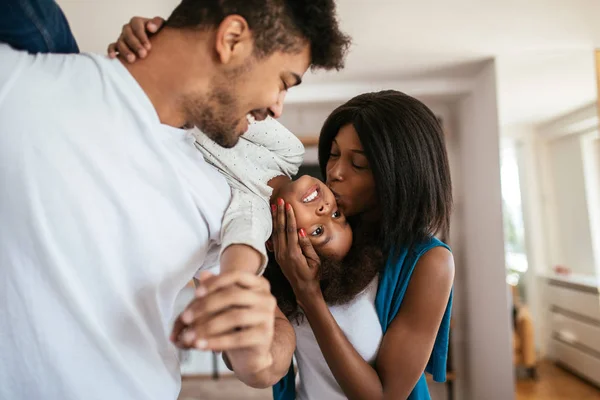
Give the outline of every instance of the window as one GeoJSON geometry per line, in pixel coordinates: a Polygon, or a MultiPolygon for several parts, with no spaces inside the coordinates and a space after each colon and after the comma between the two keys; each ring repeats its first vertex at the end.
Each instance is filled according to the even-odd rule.
{"type": "Polygon", "coordinates": [[[501,180],[503,211],[505,244],[505,256],[507,272],[507,283],[514,286],[518,285],[522,276],[528,269],[528,264],[526,252],[522,205],[517,154],[518,148],[515,142],[511,140],[507,140],[502,143],[501,152],[501,180]]]}

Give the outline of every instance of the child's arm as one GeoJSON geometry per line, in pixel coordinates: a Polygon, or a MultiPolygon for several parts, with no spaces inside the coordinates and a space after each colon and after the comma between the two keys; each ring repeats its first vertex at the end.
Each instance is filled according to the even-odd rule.
{"type": "Polygon", "coordinates": [[[250,246],[243,244],[232,244],[222,251],[220,262],[221,273],[236,271],[245,271],[253,274],[257,274],[261,271],[263,263],[263,256],[259,251],[250,246]]]}
{"type": "Polygon", "coordinates": [[[233,271],[246,271],[256,274],[262,274],[267,263],[267,256],[265,242],[270,237],[272,229],[271,211],[267,202],[259,196],[253,193],[232,187],[232,199],[224,215],[221,233],[221,241],[220,268],[221,273],[233,271]]]}

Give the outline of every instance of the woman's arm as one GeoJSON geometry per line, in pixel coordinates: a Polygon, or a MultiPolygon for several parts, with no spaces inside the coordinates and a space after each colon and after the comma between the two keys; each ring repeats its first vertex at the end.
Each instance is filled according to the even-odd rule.
{"type": "Polygon", "coordinates": [[[426,366],[432,351],[440,324],[444,315],[449,299],[454,279],[454,261],[451,252],[443,247],[435,247],[423,255],[418,261],[411,278],[400,310],[388,328],[379,351],[376,364],[379,375],[384,383],[384,399],[405,398],[409,396],[426,366]]]}
{"type": "Polygon", "coordinates": [[[443,248],[434,248],[421,257],[415,269],[400,311],[385,334],[374,369],[359,355],[336,322],[323,298],[318,282],[310,277],[316,277],[314,259],[319,260],[306,237],[289,238],[295,230],[295,220],[291,209],[285,211],[280,204],[277,211],[277,234],[280,239],[274,239],[277,253],[283,249],[287,256],[279,255],[278,260],[294,289],[298,302],[304,311],[327,363],[338,383],[349,399],[380,399],[384,398],[403,399],[408,397],[424,370],[432,350],[439,327],[449,298],[454,272],[452,257],[449,251],[443,248]],[[299,251],[312,261],[312,268],[306,268],[304,263],[299,262],[299,251]],[[289,234],[285,240],[281,239],[281,232],[289,234]],[[280,218],[287,211],[287,219],[280,218]],[[305,272],[313,269],[312,275],[305,272]]]}
{"type": "Polygon", "coordinates": [[[69,25],[59,5],[53,0],[34,0],[22,1],[6,0],[0,2],[0,41],[8,44],[17,49],[25,50],[31,53],[79,53],[78,47],[69,25]]]}
{"type": "Polygon", "coordinates": [[[448,302],[454,274],[454,267],[451,254],[446,248],[438,247],[426,253],[418,262],[408,287],[401,309],[392,322],[384,337],[378,355],[375,370],[359,355],[343,334],[321,296],[308,295],[300,301],[323,354],[334,376],[349,399],[404,399],[409,396],[423,372],[433,348],[437,333],[448,302]]]}

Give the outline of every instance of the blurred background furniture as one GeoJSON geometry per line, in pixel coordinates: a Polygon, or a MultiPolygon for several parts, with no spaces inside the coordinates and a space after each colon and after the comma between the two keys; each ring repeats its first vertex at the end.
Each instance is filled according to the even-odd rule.
{"type": "Polygon", "coordinates": [[[533,319],[527,307],[522,304],[517,287],[511,285],[512,296],[513,300],[513,362],[516,367],[521,367],[525,369],[528,378],[537,379],[537,360],[535,344],[535,339],[533,319]]]}

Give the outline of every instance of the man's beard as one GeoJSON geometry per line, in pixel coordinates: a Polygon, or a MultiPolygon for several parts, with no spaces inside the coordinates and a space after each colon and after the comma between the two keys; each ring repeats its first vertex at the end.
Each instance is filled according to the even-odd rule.
{"type": "Polygon", "coordinates": [[[251,58],[246,65],[227,72],[220,78],[215,78],[207,94],[202,97],[189,97],[183,99],[183,104],[187,120],[219,145],[225,148],[230,148],[235,146],[243,132],[237,131],[240,120],[241,111],[238,102],[237,84],[253,66],[254,62],[251,58]]]}
{"type": "Polygon", "coordinates": [[[237,130],[240,120],[236,118],[233,113],[237,108],[236,100],[232,93],[226,88],[218,88],[214,87],[205,99],[187,99],[184,103],[185,110],[188,117],[188,121],[200,130],[219,145],[225,148],[230,148],[235,146],[239,140],[240,134],[237,130]]]}

